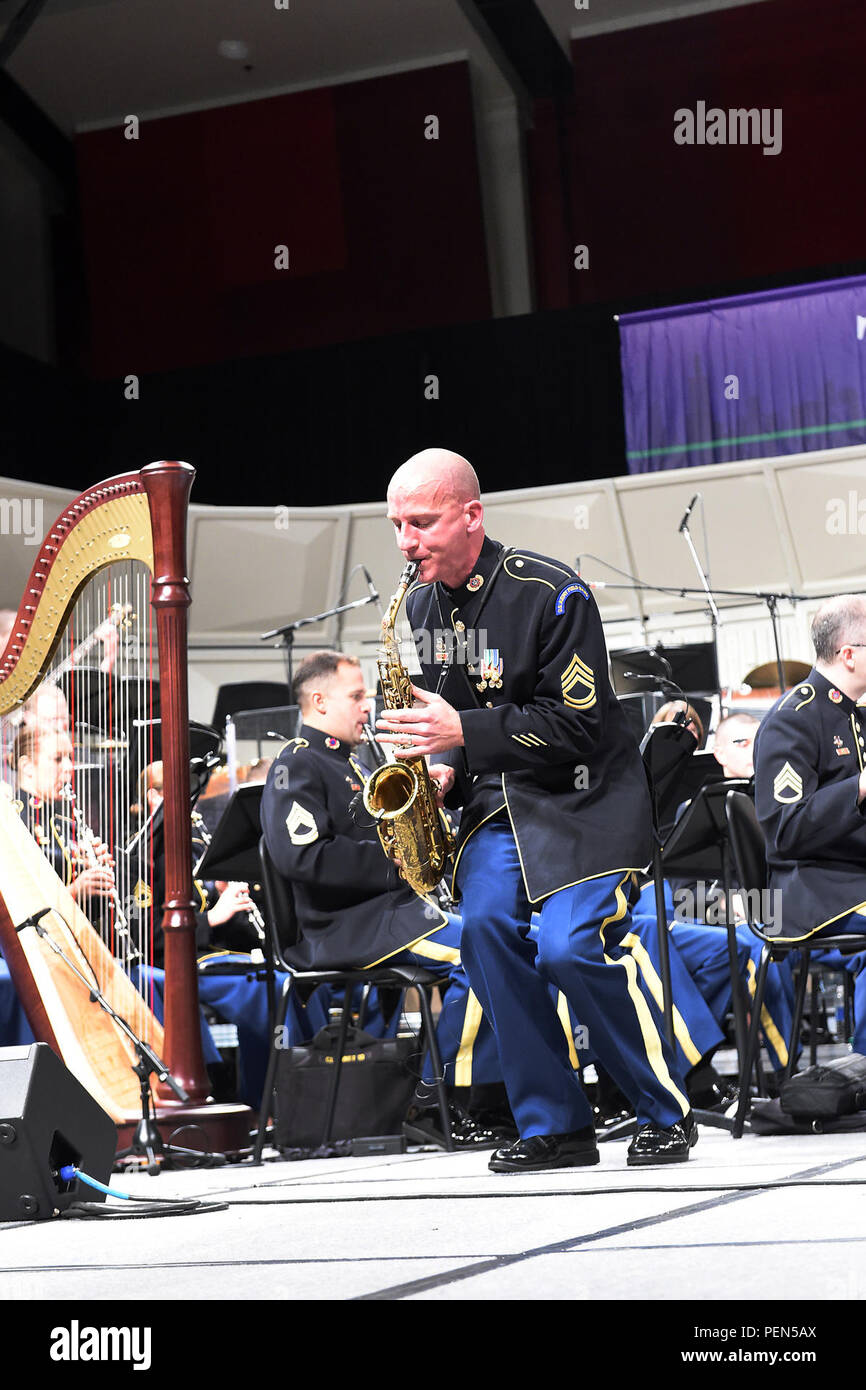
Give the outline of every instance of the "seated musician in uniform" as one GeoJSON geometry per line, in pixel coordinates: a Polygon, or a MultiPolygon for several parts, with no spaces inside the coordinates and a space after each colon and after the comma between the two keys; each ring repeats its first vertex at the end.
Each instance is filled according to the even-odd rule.
{"type": "MultiPolygon", "coordinates": [[[[199,903],[196,913],[196,948],[199,953],[218,947],[231,950],[249,951],[258,945],[258,937],[248,915],[253,906],[248,884],[244,882],[206,881],[195,879],[194,884],[199,903]]],[[[164,792],[162,761],[156,761],[145,768],[140,778],[140,800],[135,810],[143,809],[146,816],[152,815],[162,803],[164,792]]],[[[142,906],[146,913],[152,904],[160,905],[163,897],[164,860],[160,852],[154,863],[154,885],[148,885],[141,879],[132,890],[131,909],[142,906]]],[[[157,920],[154,925],[155,951],[155,964],[161,964],[163,951],[161,926],[157,920]]],[[[193,830],[193,858],[198,861],[206,846],[197,840],[193,830]]]]}
{"type": "MultiPolygon", "coordinates": [[[[825,601],[815,615],[811,629],[816,662],[806,679],[778,699],[762,722],[755,741],[755,804],[767,846],[770,893],[779,895],[780,905],[776,924],[779,938],[819,943],[821,936],[866,931],[866,713],[857,703],[866,693],[866,596],[845,594],[825,601]]],[[[855,976],[853,1050],[866,1056],[866,973],[863,955],[849,956],[817,951],[812,957],[834,968],[844,968],[855,976]]]]}
{"type": "MultiPolygon", "coordinates": [[[[266,980],[248,952],[259,945],[259,937],[248,915],[254,904],[247,882],[205,881],[195,878],[192,885],[197,905],[195,913],[195,945],[200,967],[199,996],[201,1004],[214,1010],[221,1020],[236,1026],[238,1046],[238,1099],[256,1108],[260,1102],[269,1052],[268,1007],[266,980]],[[208,965],[229,964],[230,970],[207,972],[208,965]]],[[[153,964],[142,969],[143,981],[157,1017],[162,1020],[165,974],[162,968],[164,944],[161,922],[165,873],[164,856],[160,849],[151,865],[146,853],[139,862],[130,855],[130,883],[135,880],[126,905],[127,914],[139,940],[153,940],[153,964]]],[[[327,1022],[326,1002],[314,996],[304,1007],[293,1000],[287,1026],[290,1045],[303,1043],[327,1022]]],[[[156,812],[164,800],[163,765],[159,760],[146,767],[139,780],[139,800],[133,811],[143,820],[156,812]]],[[[211,1065],[220,1060],[207,1028],[202,1027],[206,1062],[211,1065]]],[[[206,847],[192,832],[193,861],[197,862],[206,847]]]]}
{"type": "MultiPolygon", "coordinates": [[[[724,893],[718,884],[703,885],[677,880],[665,884],[671,941],[680,959],[720,1026],[732,1005],[732,983],[724,914],[724,893]],[[697,915],[705,902],[706,910],[701,919],[697,915]],[[699,885],[706,888],[702,896],[697,892],[699,885]]],[[[788,1063],[787,1040],[790,1031],[792,994],[789,967],[775,963],[770,966],[761,1018],[762,1034],[772,1068],[780,1073],[788,1063]]],[[[752,749],[759,722],[755,716],[744,712],[723,717],[714,735],[713,754],[727,779],[749,779],[753,776],[752,749]]],[[[756,973],[763,945],[743,923],[735,895],[732,907],[739,920],[735,928],[738,971],[750,996],[754,997],[756,973]]],[[[701,1081],[708,1091],[697,1103],[708,1104],[713,1094],[730,1099],[718,1079],[704,1072],[701,1081]]],[[[656,925],[652,885],[643,890],[640,910],[647,925],[656,925]]],[[[655,941],[649,936],[643,938],[652,955],[655,951],[655,941]]],[[[700,739],[702,729],[694,731],[700,739]]]]}
{"type": "MultiPolygon", "coordinates": [[[[358,660],[334,651],[311,653],[297,668],[292,693],[304,719],[299,735],[285,747],[270,770],[262,801],[262,824],[267,846],[276,867],[292,887],[301,937],[291,954],[301,968],[365,967],[388,963],[416,963],[448,980],[437,1032],[447,1084],[458,1089],[462,1101],[486,1109],[492,1095],[484,1087],[500,1088],[501,1078],[492,1032],[460,966],[460,920],[442,910],[433,897],[421,897],[405,884],[383,851],[371,820],[360,802],[365,771],[353,754],[371,710],[358,660]]],[[[498,1137],[475,1124],[463,1106],[452,1109],[453,1138],[458,1148],[494,1147],[498,1137]]],[[[424,1093],[421,1113],[410,1112],[404,1132],[411,1141],[442,1140],[437,1113],[429,1103],[432,1091],[424,1093]]]]}

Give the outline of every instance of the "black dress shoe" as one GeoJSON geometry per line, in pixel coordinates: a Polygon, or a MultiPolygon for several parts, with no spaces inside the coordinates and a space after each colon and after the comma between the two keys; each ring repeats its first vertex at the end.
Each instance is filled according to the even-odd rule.
{"type": "MultiPolygon", "coordinates": [[[[480,1125],[467,1113],[452,1104],[449,1108],[453,1149],[461,1152],[493,1149],[501,1141],[496,1134],[480,1125]]],[[[444,1149],[446,1145],[438,1107],[421,1109],[410,1109],[402,1128],[404,1137],[408,1142],[425,1145],[433,1144],[444,1149]]]]}
{"type": "Polygon", "coordinates": [[[594,1129],[589,1126],[578,1131],[555,1135],[535,1136],[525,1139],[519,1139],[508,1147],[497,1149],[489,1161],[489,1168],[495,1172],[517,1173],[546,1171],[552,1169],[576,1166],[590,1166],[598,1163],[599,1158],[594,1129]]]}
{"type": "Polygon", "coordinates": [[[698,1137],[698,1128],[691,1111],[681,1121],[666,1129],[651,1123],[645,1124],[638,1132],[627,1150],[627,1166],[645,1166],[687,1161],[690,1149],[696,1144],[698,1137]]]}

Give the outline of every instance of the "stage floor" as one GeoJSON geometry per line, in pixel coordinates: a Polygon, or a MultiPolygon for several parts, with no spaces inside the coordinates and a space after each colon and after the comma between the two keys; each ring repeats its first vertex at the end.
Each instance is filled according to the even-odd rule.
{"type": "Polygon", "coordinates": [[[15,1328],[17,1300],[135,1300],[146,1307],[152,1300],[482,1300],[745,1300],[860,1300],[866,1296],[866,1204],[856,1186],[866,1183],[866,1133],[732,1139],[723,1131],[705,1128],[687,1165],[627,1170],[625,1142],[603,1144],[599,1166],[524,1177],[497,1176],[487,1171],[487,1154],[455,1155],[424,1151],[389,1157],[313,1160],[112,1178],[113,1188],[155,1198],[196,1196],[229,1204],[227,1209],[157,1219],[59,1220],[0,1225],[0,1317],[7,1332],[15,1328]],[[770,1189],[728,1190],[746,1184],[768,1184],[770,1189]]]}

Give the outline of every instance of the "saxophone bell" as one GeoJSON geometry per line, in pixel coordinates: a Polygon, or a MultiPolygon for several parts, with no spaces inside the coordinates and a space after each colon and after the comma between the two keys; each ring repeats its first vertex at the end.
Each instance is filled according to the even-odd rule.
{"type": "MultiPolygon", "coordinates": [[[[454,847],[454,840],[440,813],[435,790],[423,755],[386,762],[371,774],[364,787],[363,805],[375,823],[382,847],[390,859],[399,861],[401,875],[418,894],[430,893],[441,880],[454,847]]],[[[421,567],[411,560],[405,566],[382,622],[382,653],[378,663],[384,707],[388,709],[409,708],[413,705],[412,682],[401,660],[394,632],[398,610],[409,587],[421,567]]]]}

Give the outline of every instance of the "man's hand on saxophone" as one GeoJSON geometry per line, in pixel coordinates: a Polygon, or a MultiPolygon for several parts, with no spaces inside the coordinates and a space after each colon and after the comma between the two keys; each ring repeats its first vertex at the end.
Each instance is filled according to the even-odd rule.
{"type": "Polygon", "coordinates": [[[435,754],[463,745],[462,725],[458,712],[440,696],[413,686],[412,692],[417,704],[412,708],[384,709],[377,719],[377,738],[380,743],[393,745],[396,756],[410,758],[435,754]]]}

